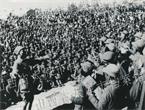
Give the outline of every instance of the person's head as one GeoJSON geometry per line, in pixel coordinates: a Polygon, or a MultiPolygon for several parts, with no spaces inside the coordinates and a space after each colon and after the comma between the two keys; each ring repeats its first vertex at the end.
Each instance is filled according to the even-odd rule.
{"type": "Polygon", "coordinates": [[[100,56],[101,63],[106,64],[110,62],[113,62],[115,57],[113,56],[115,56],[114,52],[108,51],[102,54],[100,53],[99,57],[100,56]]]}
{"type": "Polygon", "coordinates": [[[21,46],[17,46],[14,51],[14,52],[18,57],[19,55],[22,59],[26,58],[27,55],[26,54],[25,48],[21,46]]]}
{"type": "Polygon", "coordinates": [[[117,79],[119,74],[119,66],[118,66],[114,64],[111,64],[107,65],[107,66],[103,68],[103,72],[105,73],[106,79],[117,79]]]}

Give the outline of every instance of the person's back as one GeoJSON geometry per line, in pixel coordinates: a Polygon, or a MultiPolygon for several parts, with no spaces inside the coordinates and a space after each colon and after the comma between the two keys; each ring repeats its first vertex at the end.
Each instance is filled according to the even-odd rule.
{"type": "Polygon", "coordinates": [[[110,64],[104,68],[103,67],[103,71],[105,75],[106,79],[106,83],[105,86],[106,86],[103,90],[100,96],[99,96],[100,98],[94,96],[94,94],[90,91],[87,92],[88,97],[90,101],[94,106],[97,110],[118,110],[122,108],[123,108],[123,107],[125,100],[124,88],[121,87],[120,82],[118,79],[119,69],[120,68],[116,65],[114,64],[110,64]],[[108,79],[110,80],[107,81],[107,79],[108,79]]]}
{"type": "Polygon", "coordinates": [[[139,77],[136,79],[135,80],[133,83],[133,84],[129,92],[130,96],[130,102],[131,102],[129,106],[130,109],[133,109],[138,107],[140,101],[142,89],[143,89],[143,83],[145,80],[145,74],[143,74],[143,75],[139,77]]]}
{"type": "Polygon", "coordinates": [[[115,109],[113,110],[118,110],[122,108],[124,101],[124,97],[123,90],[118,83],[119,82],[113,81],[112,84],[111,84],[105,88],[101,98],[98,105],[99,110],[111,110],[115,109]]]}

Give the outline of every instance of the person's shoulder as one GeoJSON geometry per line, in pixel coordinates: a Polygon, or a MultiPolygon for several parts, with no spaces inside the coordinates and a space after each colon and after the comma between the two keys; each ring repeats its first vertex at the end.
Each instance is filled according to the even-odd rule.
{"type": "Polygon", "coordinates": [[[105,93],[107,94],[111,94],[116,90],[119,88],[119,84],[117,82],[113,82],[113,84],[109,84],[104,90],[105,93]]]}
{"type": "Polygon", "coordinates": [[[102,93],[107,94],[111,93],[112,89],[113,91],[112,87],[114,87],[112,85],[108,85],[105,89],[104,87],[104,92],[102,93]]]}
{"type": "Polygon", "coordinates": [[[13,62],[18,64],[21,63],[23,60],[22,59],[18,57],[18,58],[13,62]]]}

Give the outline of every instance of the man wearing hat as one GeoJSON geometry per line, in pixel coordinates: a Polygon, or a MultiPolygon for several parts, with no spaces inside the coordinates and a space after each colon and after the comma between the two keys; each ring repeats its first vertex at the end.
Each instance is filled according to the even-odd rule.
{"type": "Polygon", "coordinates": [[[99,56],[102,63],[105,62],[109,62],[114,63],[115,59],[115,53],[111,51],[108,51],[104,53],[100,53],[99,56]]]}
{"type": "Polygon", "coordinates": [[[132,42],[132,48],[134,53],[138,51],[141,52],[142,52],[143,49],[145,45],[145,40],[143,39],[138,39],[140,40],[136,40],[135,42],[132,42]]]}
{"type": "Polygon", "coordinates": [[[14,55],[15,53],[17,55],[17,59],[16,59],[12,68],[13,69],[11,73],[10,74],[11,77],[14,78],[17,76],[21,75],[23,72],[24,69],[25,71],[25,73],[30,74],[31,74],[30,71],[29,65],[30,66],[34,66],[35,64],[39,64],[44,60],[50,58],[48,57],[50,56],[46,55],[42,57],[36,58],[26,58],[28,57],[24,47],[20,46],[17,46],[14,51],[14,55]]]}
{"type": "MultiPolygon", "coordinates": [[[[124,42],[126,43],[121,43],[120,47],[119,45],[119,49],[118,60],[117,58],[119,65],[120,63],[121,69],[120,73],[121,77],[128,76],[131,71],[130,70],[131,66],[131,62],[132,62],[130,58],[129,58],[131,54],[130,50],[130,46],[129,46],[128,42],[124,42]]],[[[126,83],[127,85],[127,82],[126,83]]]]}
{"type": "Polygon", "coordinates": [[[81,66],[80,72],[82,77],[82,79],[87,76],[90,75],[92,75],[94,68],[95,70],[98,65],[98,63],[93,56],[94,55],[92,55],[88,53],[88,57],[86,61],[87,62],[84,62],[80,64],[81,66]]]}
{"type": "Polygon", "coordinates": [[[11,73],[10,74],[11,77],[13,78],[17,78],[19,79],[18,84],[18,94],[22,97],[25,102],[25,104],[23,108],[23,110],[26,110],[28,106],[28,110],[31,110],[31,108],[34,96],[33,89],[34,89],[33,86],[33,78],[31,77],[32,73],[31,66],[34,66],[35,64],[39,64],[43,61],[49,58],[49,56],[46,56],[48,55],[38,58],[27,58],[27,55],[24,47],[20,46],[17,46],[14,51],[14,52],[17,56],[17,58],[12,68],[13,69],[11,73]]]}
{"type": "Polygon", "coordinates": [[[118,41],[114,39],[107,39],[105,43],[105,52],[108,51],[116,52],[118,47],[118,41]]]}
{"type": "Polygon", "coordinates": [[[80,78],[80,81],[84,79],[86,76],[91,75],[93,68],[92,63],[88,61],[80,64],[81,65],[80,74],[78,78],[80,78]]]}
{"type": "Polygon", "coordinates": [[[103,90],[101,95],[99,96],[102,98],[96,98],[92,92],[93,91],[88,91],[88,97],[91,101],[94,106],[97,110],[110,110],[114,109],[117,110],[122,108],[122,105],[125,105],[121,102],[125,102],[124,98],[124,94],[121,92],[124,90],[122,90],[118,80],[119,68],[117,65],[113,64],[111,64],[107,65],[107,66],[103,68],[103,71],[106,77],[106,85],[105,83],[106,87],[103,90]]]}
{"type": "MultiPolygon", "coordinates": [[[[145,56],[141,55],[143,56],[140,56],[140,58],[137,58],[139,59],[135,62],[136,64],[134,68],[134,75],[135,79],[132,84],[132,87],[131,87],[129,92],[130,96],[130,102],[131,102],[129,106],[129,109],[135,109],[139,106],[140,102],[141,97],[142,99],[141,93],[143,90],[143,83],[145,80],[145,56]]],[[[144,108],[141,109],[145,109],[145,105],[144,108]]]]}

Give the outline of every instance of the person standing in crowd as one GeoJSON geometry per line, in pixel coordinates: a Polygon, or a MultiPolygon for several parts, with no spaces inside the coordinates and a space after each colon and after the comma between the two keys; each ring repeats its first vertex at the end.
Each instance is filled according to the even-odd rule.
{"type": "Polygon", "coordinates": [[[8,85],[6,86],[6,90],[10,99],[10,101],[13,105],[14,104],[17,102],[17,97],[16,84],[16,80],[14,80],[10,78],[8,80],[8,85]]]}
{"type": "MultiPolygon", "coordinates": [[[[141,97],[142,98],[141,94],[143,90],[144,92],[143,88],[143,84],[145,80],[145,47],[142,51],[143,54],[140,54],[140,55],[137,61],[135,63],[137,64],[134,64],[134,78],[135,80],[133,82],[132,87],[131,87],[129,92],[130,96],[130,102],[131,102],[129,106],[129,109],[135,109],[139,107],[140,101],[141,97]]],[[[145,105],[144,107],[141,109],[145,109],[145,105]]]]}
{"type": "Polygon", "coordinates": [[[55,76],[56,81],[57,85],[58,86],[62,86],[61,77],[61,75],[58,69],[59,69],[57,65],[55,69],[56,69],[55,73],[56,71],[55,76]]]}
{"type": "Polygon", "coordinates": [[[108,65],[104,68],[103,69],[104,74],[105,72],[106,79],[109,79],[109,81],[105,83],[106,86],[103,91],[99,99],[96,97],[94,95],[92,91],[93,90],[88,90],[87,92],[88,98],[97,110],[110,110],[114,109],[117,110],[122,108],[122,105],[124,105],[124,95],[122,91],[121,86],[118,79],[119,71],[119,67],[117,65],[113,64],[110,64],[108,65]]]}
{"type": "Polygon", "coordinates": [[[14,52],[17,56],[16,62],[15,60],[12,70],[13,69],[11,73],[10,74],[11,77],[14,78],[18,77],[19,78],[18,85],[18,92],[25,102],[25,104],[23,108],[23,110],[27,110],[27,106],[28,108],[28,110],[31,110],[32,103],[34,98],[34,94],[33,92],[35,88],[33,88],[33,79],[31,75],[32,75],[32,72],[30,66],[32,66],[36,64],[41,64],[41,62],[49,58],[47,55],[43,57],[32,59],[33,58],[29,59],[28,60],[27,55],[24,47],[20,46],[17,46],[14,51],[14,52]]]}

